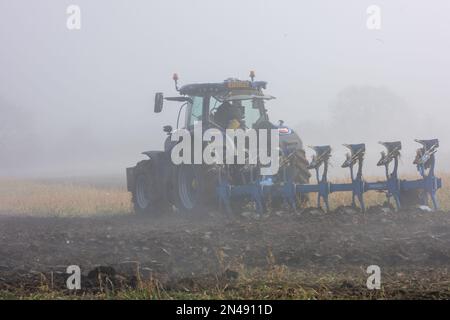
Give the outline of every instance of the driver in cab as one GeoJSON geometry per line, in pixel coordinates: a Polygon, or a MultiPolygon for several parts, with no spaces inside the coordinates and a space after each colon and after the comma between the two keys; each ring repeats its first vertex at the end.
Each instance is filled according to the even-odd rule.
{"type": "Polygon", "coordinates": [[[214,115],[214,121],[224,129],[236,129],[244,127],[243,118],[243,112],[242,107],[239,101],[232,101],[231,103],[228,101],[224,101],[217,109],[214,115]]]}

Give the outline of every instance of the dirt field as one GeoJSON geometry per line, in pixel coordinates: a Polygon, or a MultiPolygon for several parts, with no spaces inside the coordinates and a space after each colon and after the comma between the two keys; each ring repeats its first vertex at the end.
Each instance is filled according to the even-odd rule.
{"type": "MultiPolygon", "coordinates": [[[[285,215],[269,217],[261,220],[241,219],[231,222],[215,217],[195,223],[174,217],[164,220],[126,215],[95,218],[20,217],[4,216],[0,218],[1,255],[0,274],[0,289],[5,294],[18,292],[22,295],[59,290],[65,293],[65,270],[68,265],[79,265],[83,273],[83,293],[93,294],[110,290],[126,290],[145,286],[149,281],[169,297],[175,292],[198,293],[224,286],[232,293],[245,283],[250,286],[248,294],[259,297],[258,280],[284,287],[280,297],[302,297],[299,290],[309,298],[332,298],[397,297],[450,298],[447,268],[450,262],[450,217],[449,213],[410,212],[392,213],[372,212],[365,215],[339,210],[327,215],[312,211],[299,215],[285,215]],[[365,269],[372,264],[380,266],[382,273],[382,290],[376,292],[367,290],[365,269]]],[[[270,291],[271,298],[277,292],[270,291]]]]}
{"type": "MultiPolygon", "coordinates": [[[[41,187],[52,201],[60,211],[36,214],[31,213],[36,203],[28,204],[16,189],[0,211],[0,298],[148,298],[165,299],[188,298],[246,298],[267,299],[290,298],[298,299],[425,298],[433,299],[450,298],[448,267],[450,263],[450,213],[413,210],[394,212],[376,206],[364,214],[345,208],[339,208],[328,214],[316,210],[308,209],[298,214],[279,212],[258,219],[250,214],[230,220],[215,212],[200,220],[169,213],[164,217],[137,216],[128,211],[126,192],[101,188],[94,192],[89,186],[87,196],[72,196],[81,201],[89,201],[79,205],[86,210],[95,210],[89,195],[94,194],[100,199],[100,213],[80,214],[57,214],[78,203],[71,198],[62,201],[49,184],[41,187]],[[82,289],[77,291],[66,290],[66,268],[70,265],[79,265],[82,271],[82,289]],[[381,269],[381,290],[368,290],[366,267],[377,264],[381,269]],[[23,203],[23,212],[5,209],[14,207],[15,203],[23,203]],[[106,193],[115,195],[111,206],[108,205],[106,193]],[[127,213],[115,212],[112,207],[127,213]]],[[[65,186],[71,190],[82,190],[79,186],[65,186]]],[[[35,188],[28,185],[25,189],[29,191],[35,188]]]]}

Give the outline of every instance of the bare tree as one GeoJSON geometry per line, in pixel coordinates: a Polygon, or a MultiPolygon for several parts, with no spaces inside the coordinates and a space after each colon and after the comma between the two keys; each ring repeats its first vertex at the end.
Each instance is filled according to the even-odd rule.
{"type": "Polygon", "coordinates": [[[383,139],[387,137],[391,139],[401,136],[401,128],[405,128],[405,123],[417,123],[417,119],[408,107],[405,101],[388,88],[384,87],[360,86],[351,86],[341,91],[330,105],[330,109],[332,116],[331,129],[341,137],[345,137],[349,139],[353,137],[360,137],[364,139],[383,139]]]}

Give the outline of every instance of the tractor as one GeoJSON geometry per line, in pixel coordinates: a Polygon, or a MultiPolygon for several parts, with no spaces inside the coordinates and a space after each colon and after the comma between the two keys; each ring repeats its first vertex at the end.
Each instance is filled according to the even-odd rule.
{"type": "MultiPolygon", "coordinates": [[[[285,125],[281,120],[276,124],[270,121],[266,105],[275,98],[264,93],[268,83],[261,81],[255,81],[253,71],[249,80],[244,81],[232,78],[216,83],[200,83],[178,86],[178,76],[174,74],[175,89],[180,95],[171,97],[164,97],[163,93],[155,93],[154,113],[162,112],[164,101],[174,101],[180,103],[176,130],[169,125],[162,127],[167,136],[164,145],[164,150],[143,152],[148,158],[137,163],[137,165],[126,169],[128,191],[132,193],[132,200],[136,214],[159,214],[174,209],[179,212],[197,214],[216,208],[224,209],[229,215],[256,199],[255,188],[264,183],[272,184],[282,180],[282,175],[289,175],[291,182],[302,184],[308,183],[310,175],[302,141],[294,130],[285,125]],[[260,165],[258,161],[254,164],[218,164],[188,163],[174,164],[171,157],[173,149],[179,141],[173,141],[172,136],[181,129],[193,132],[200,124],[203,131],[214,128],[223,132],[230,128],[245,130],[277,130],[279,137],[279,151],[281,158],[281,167],[277,175],[263,178],[260,174],[260,165]],[[249,190],[244,190],[232,201],[226,201],[226,194],[230,190],[224,190],[224,180],[230,186],[249,186],[249,190]],[[180,118],[184,118],[185,122],[180,125],[180,118]]],[[[281,206],[286,202],[280,197],[272,197],[271,206],[281,206]]],[[[262,211],[265,204],[257,200],[257,209],[262,211]]],[[[295,201],[304,202],[305,198],[299,195],[295,201]]],[[[203,143],[201,148],[205,148],[207,143],[203,143]]]]}

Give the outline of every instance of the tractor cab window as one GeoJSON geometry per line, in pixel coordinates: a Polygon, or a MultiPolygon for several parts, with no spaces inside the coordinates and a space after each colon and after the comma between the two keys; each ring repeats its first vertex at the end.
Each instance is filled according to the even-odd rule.
{"type": "Polygon", "coordinates": [[[190,104],[190,107],[188,111],[188,120],[187,122],[188,126],[192,126],[197,123],[201,123],[202,122],[203,100],[205,98],[197,96],[193,96],[192,99],[192,104],[190,104]]]}
{"type": "MultiPolygon", "coordinates": [[[[262,120],[265,116],[264,105],[261,99],[229,99],[225,101],[219,98],[211,97],[209,106],[210,114],[210,119],[224,128],[230,128],[230,123],[236,120],[240,122],[239,128],[252,128],[257,122],[262,120]]],[[[231,124],[231,128],[236,127],[231,124]]]]}
{"type": "Polygon", "coordinates": [[[244,108],[244,119],[246,127],[251,128],[253,128],[253,125],[259,121],[264,114],[260,107],[260,105],[256,103],[258,101],[252,100],[244,100],[243,99],[242,104],[244,108]]]}

